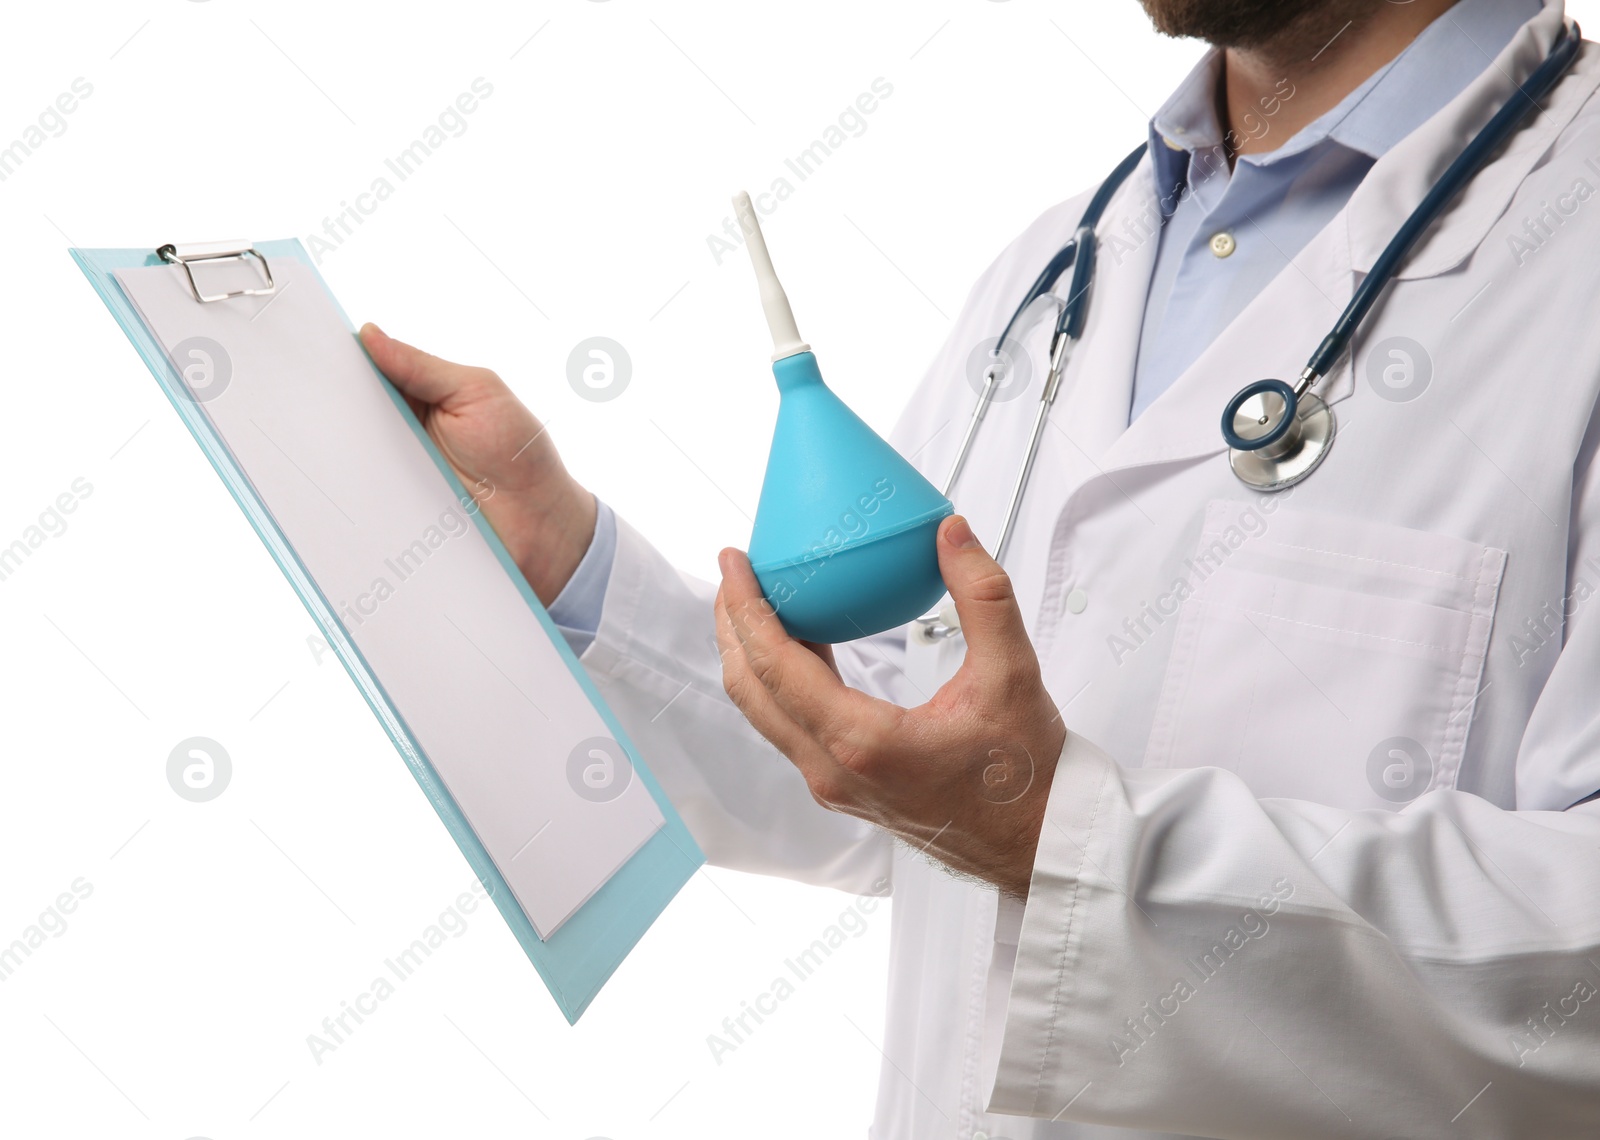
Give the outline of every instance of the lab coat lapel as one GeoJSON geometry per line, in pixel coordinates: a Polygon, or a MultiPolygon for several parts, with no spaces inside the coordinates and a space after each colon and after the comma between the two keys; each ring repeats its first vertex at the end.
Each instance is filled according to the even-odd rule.
{"type": "MultiPolygon", "coordinates": [[[[1548,0],[1545,8],[1522,28],[1495,60],[1444,109],[1395,146],[1377,163],[1355,192],[1340,219],[1347,229],[1352,264],[1357,271],[1367,271],[1404,221],[1472,137],[1543,62],[1563,28],[1564,14],[1561,0],[1548,0]]],[[[1600,71],[1594,66],[1595,48],[1591,43],[1546,99],[1542,110],[1527,119],[1499,155],[1477,175],[1434,229],[1413,249],[1396,276],[1402,280],[1431,277],[1454,269],[1476,249],[1526,177],[1600,83],[1600,71]]]]}

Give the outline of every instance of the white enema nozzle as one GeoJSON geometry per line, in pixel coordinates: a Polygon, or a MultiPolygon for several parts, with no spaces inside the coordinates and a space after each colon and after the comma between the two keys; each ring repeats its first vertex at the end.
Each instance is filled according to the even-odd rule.
{"type": "Polygon", "coordinates": [[[789,301],[776,275],[751,198],[747,192],[740,191],[733,199],[736,216],[747,245],[757,280],[763,309],[774,343],[774,361],[809,351],[809,346],[801,340],[789,301]]]}

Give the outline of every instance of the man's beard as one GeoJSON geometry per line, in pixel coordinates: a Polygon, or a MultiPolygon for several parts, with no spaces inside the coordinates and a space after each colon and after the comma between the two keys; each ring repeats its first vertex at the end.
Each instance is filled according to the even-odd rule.
{"type": "Polygon", "coordinates": [[[1219,47],[1251,49],[1289,38],[1313,38],[1327,24],[1335,31],[1369,5],[1372,0],[1140,0],[1157,31],[1168,36],[1201,39],[1219,47]]]}

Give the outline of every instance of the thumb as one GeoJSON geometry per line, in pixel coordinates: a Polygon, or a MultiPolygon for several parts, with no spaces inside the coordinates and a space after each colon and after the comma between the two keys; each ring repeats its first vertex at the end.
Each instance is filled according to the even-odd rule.
{"type": "Polygon", "coordinates": [[[421,403],[439,405],[447,409],[464,401],[482,396],[490,385],[500,383],[490,370],[452,363],[425,352],[405,342],[390,337],[370,321],[362,327],[359,334],[363,346],[383,374],[405,395],[421,403]]]}
{"type": "Polygon", "coordinates": [[[938,555],[941,574],[957,610],[961,630],[967,644],[967,662],[980,669],[982,675],[1011,680],[1019,669],[1035,667],[1033,652],[1009,576],[981,545],[964,516],[955,515],[945,521],[938,534],[938,555]]]}

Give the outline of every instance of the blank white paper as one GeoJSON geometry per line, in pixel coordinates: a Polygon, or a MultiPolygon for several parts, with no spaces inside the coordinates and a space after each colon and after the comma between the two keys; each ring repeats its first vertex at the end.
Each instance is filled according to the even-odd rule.
{"type": "MultiPolygon", "coordinates": [[[[478,502],[461,503],[409,426],[312,269],[280,257],[271,263],[277,294],[198,304],[178,265],[118,270],[116,276],[312,576],[543,939],[547,939],[664,824],[662,813],[473,520],[478,502]]],[[[236,264],[196,267],[207,293],[248,283],[255,267],[236,264]]]]}

